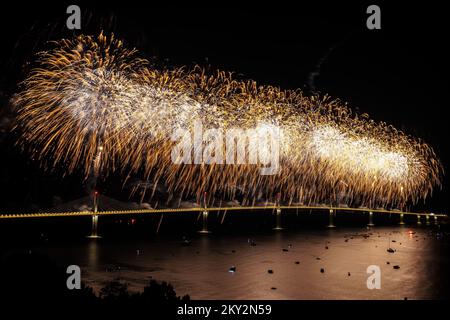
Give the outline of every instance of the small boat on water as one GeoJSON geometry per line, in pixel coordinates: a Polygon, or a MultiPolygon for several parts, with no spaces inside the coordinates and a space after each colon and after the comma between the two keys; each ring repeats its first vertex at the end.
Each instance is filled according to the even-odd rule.
{"type": "Polygon", "coordinates": [[[395,251],[395,250],[391,248],[390,243],[391,245],[391,241],[389,237],[389,243],[388,247],[387,252],[392,253],[396,252],[395,251]]]}
{"type": "Polygon", "coordinates": [[[190,240],[185,237],[183,237],[181,245],[184,246],[189,246],[191,244],[191,240],[190,240]]]}

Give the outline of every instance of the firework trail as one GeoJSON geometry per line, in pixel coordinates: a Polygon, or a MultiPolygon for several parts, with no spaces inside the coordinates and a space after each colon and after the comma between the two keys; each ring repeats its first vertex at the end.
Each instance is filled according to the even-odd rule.
{"type": "MultiPolygon", "coordinates": [[[[71,40],[56,41],[53,49],[37,54],[37,65],[20,85],[20,90],[13,100],[17,112],[15,129],[20,135],[19,144],[47,169],[62,168],[68,174],[79,170],[87,177],[93,170],[104,177],[112,172],[122,172],[124,176],[137,175],[154,185],[165,184],[170,194],[182,197],[201,196],[206,190],[209,203],[215,198],[233,199],[238,191],[245,195],[243,204],[252,204],[262,199],[273,199],[279,191],[286,203],[341,203],[371,207],[399,207],[425,199],[440,182],[443,172],[442,166],[430,146],[384,123],[376,123],[365,115],[353,114],[346,105],[327,96],[305,96],[300,90],[286,91],[270,86],[259,86],[253,81],[238,81],[226,72],[206,73],[200,66],[190,70],[182,68],[168,70],[155,68],[149,61],[139,58],[136,50],[126,49],[120,40],[101,34],[97,37],[81,35],[71,40]],[[224,164],[178,165],[171,161],[171,152],[175,143],[169,138],[176,129],[192,129],[195,119],[201,119],[203,126],[211,128],[254,128],[259,123],[277,127],[281,130],[280,169],[277,175],[261,176],[259,167],[251,164],[229,165],[224,164]]],[[[249,154],[255,152],[253,144],[246,145],[249,154]]]]}

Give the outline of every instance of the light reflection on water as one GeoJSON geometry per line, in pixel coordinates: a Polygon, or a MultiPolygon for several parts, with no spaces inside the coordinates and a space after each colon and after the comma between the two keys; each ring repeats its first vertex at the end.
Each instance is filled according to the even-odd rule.
{"type": "Polygon", "coordinates": [[[81,265],[83,280],[96,289],[100,288],[105,282],[119,277],[129,283],[130,290],[139,290],[152,278],[172,283],[178,295],[189,294],[192,299],[404,299],[423,299],[446,298],[444,276],[449,265],[445,252],[447,245],[424,229],[412,229],[405,227],[381,227],[370,230],[362,229],[345,229],[287,232],[278,232],[256,235],[251,238],[257,245],[251,247],[248,236],[230,236],[220,235],[196,236],[189,246],[181,246],[181,239],[165,238],[149,241],[109,241],[105,239],[95,240],[68,247],[57,247],[41,248],[56,260],[81,265]],[[380,265],[382,276],[380,290],[369,290],[366,285],[367,275],[366,270],[369,265],[380,265]],[[231,266],[236,266],[236,273],[227,272],[231,266]],[[395,254],[386,251],[389,246],[395,250],[395,254]],[[401,267],[397,270],[393,269],[394,264],[401,267]],[[270,268],[274,274],[267,273],[270,268]],[[322,267],[325,273],[319,272],[322,267]]]}

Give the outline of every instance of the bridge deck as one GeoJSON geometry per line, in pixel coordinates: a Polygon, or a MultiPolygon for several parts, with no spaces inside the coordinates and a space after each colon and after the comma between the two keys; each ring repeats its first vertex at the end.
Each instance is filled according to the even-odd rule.
{"type": "Polygon", "coordinates": [[[365,208],[334,207],[318,206],[273,206],[260,206],[238,207],[214,207],[204,208],[200,207],[192,208],[178,208],[172,209],[168,208],[158,209],[116,210],[118,211],[102,211],[94,212],[90,211],[68,212],[45,212],[35,213],[13,214],[0,214],[0,219],[32,218],[45,217],[62,217],[85,216],[91,216],[96,215],[100,216],[113,215],[144,214],[173,213],[182,213],[208,211],[232,211],[255,210],[274,210],[279,209],[290,210],[294,209],[309,210],[331,210],[345,212],[357,212],[366,213],[371,212],[375,213],[392,214],[417,215],[426,216],[448,217],[446,214],[438,214],[421,212],[407,212],[396,210],[373,209],[365,208]]]}

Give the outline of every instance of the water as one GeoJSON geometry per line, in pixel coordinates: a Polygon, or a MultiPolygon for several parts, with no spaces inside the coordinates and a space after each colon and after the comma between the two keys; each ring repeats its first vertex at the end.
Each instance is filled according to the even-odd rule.
{"type": "Polygon", "coordinates": [[[378,227],[371,230],[363,228],[269,232],[252,236],[255,246],[249,245],[249,237],[244,235],[196,235],[189,246],[183,246],[181,238],[174,236],[162,237],[150,240],[109,240],[105,239],[84,241],[70,245],[61,244],[40,246],[37,251],[47,254],[59,263],[76,264],[82,268],[82,279],[97,291],[108,281],[118,278],[128,283],[130,290],[140,290],[150,278],[171,282],[178,295],[189,294],[192,299],[405,299],[437,299],[448,298],[447,270],[450,265],[447,255],[448,244],[425,228],[396,227],[378,227]],[[378,265],[381,269],[381,289],[368,290],[366,282],[368,277],[366,270],[369,265],[378,265]],[[236,273],[228,272],[231,266],[236,266],[236,273]],[[389,246],[394,249],[395,253],[386,252],[389,246]],[[401,269],[394,269],[393,265],[398,265],[401,269]]]}

